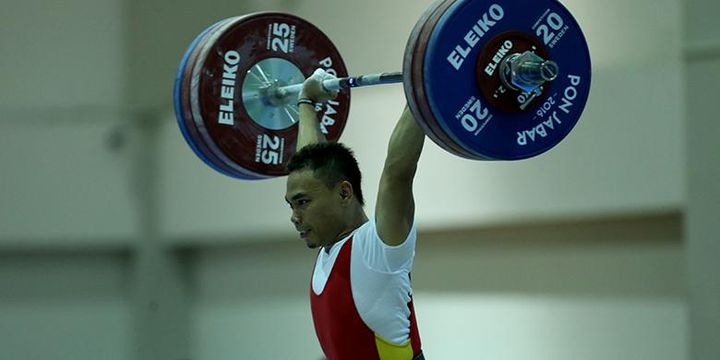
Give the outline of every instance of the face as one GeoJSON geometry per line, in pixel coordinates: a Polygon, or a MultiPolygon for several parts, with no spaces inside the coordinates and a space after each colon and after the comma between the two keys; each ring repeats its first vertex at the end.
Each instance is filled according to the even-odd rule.
{"type": "Polygon", "coordinates": [[[334,243],[345,228],[344,213],[347,206],[343,188],[348,183],[342,183],[333,188],[328,188],[320,179],[316,178],[312,170],[304,169],[292,173],[288,176],[285,199],[292,209],[291,221],[309,248],[316,248],[334,243]]]}

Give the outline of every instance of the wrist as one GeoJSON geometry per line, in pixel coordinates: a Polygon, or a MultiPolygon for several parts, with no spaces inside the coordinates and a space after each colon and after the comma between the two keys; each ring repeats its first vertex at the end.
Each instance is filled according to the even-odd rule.
{"type": "Polygon", "coordinates": [[[299,107],[302,105],[309,105],[313,107],[313,109],[316,105],[316,102],[313,100],[309,98],[305,97],[300,97],[300,95],[297,102],[297,106],[299,107]]]}
{"type": "Polygon", "coordinates": [[[312,97],[307,94],[304,90],[301,90],[299,94],[298,95],[298,100],[303,99],[308,99],[314,102],[316,102],[316,100],[312,97]]]}

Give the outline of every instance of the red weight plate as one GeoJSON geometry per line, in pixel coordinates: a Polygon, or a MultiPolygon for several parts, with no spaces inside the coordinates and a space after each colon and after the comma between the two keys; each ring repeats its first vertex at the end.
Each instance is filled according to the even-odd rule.
{"type": "Polygon", "coordinates": [[[416,79],[418,75],[414,69],[419,59],[423,56],[419,51],[421,44],[421,35],[432,29],[434,23],[450,4],[451,0],[441,0],[436,2],[427,9],[416,24],[410,36],[406,46],[403,66],[404,82],[404,87],[408,103],[416,119],[430,139],[447,151],[455,155],[463,157],[467,157],[461,149],[448,142],[444,141],[443,136],[433,124],[432,118],[428,118],[429,114],[423,110],[420,104],[423,102],[422,97],[423,92],[422,88],[422,82],[417,83],[416,79]]]}
{"type": "MultiPolygon", "coordinates": [[[[277,104],[266,98],[251,97],[249,92],[262,91],[264,86],[279,86],[292,84],[289,80],[300,82],[318,68],[323,68],[340,77],[347,76],[347,70],[339,53],[328,37],[312,24],[296,16],[282,13],[256,13],[227,22],[208,37],[199,54],[192,72],[190,99],[193,119],[198,131],[213,154],[227,164],[240,166],[248,173],[263,177],[286,175],[286,163],[294,153],[297,139],[297,114],[296,99],[288,99],[277,104]]],[[[329,141],[338,140],[345,125],[349,113],[350,93],[348,89],[340,92],[336,100],[328,102],[317,115],[329,141]]]]}
{"type": "MultiPolygon", "coordinates": [[[[429,7],[424,12],[416,23],[412,30],[405,48],[403,67],[403,82],[406,99],[413,115],[419,125],[430,139],[439,144],[440,144],[438,137],[425,119],[426,115],[422,113],[417,104],[417,90],[414,83],[411,68],[413,60],[413,56],[416,56],[417,42],[422,31],[428,22],[441,6],[444,0],[440,0],[435,2],[429,7]]],[[[446,150],[453,152],[451,148],[446,150]]]]}
{"type": "Polygon", "coordinates": [[[445,0],[434,3],[423,15],[414,28],[406,47],[403,67],[404,81],[404,86],[409,106],[428,136],[440,147],[457,156],[473,159],[472,155],[448,137],[444,133],[437,123],[429,107],[426,97],[423,78],[424,74],[423,65],[427,43],[437,22],[447,9],[453,4],[454,0],[445,0]]]}

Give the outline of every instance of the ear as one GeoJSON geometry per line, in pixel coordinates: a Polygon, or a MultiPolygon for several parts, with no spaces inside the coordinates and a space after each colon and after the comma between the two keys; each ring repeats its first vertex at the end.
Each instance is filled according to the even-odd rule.
{"type": "Polygon", "coordinates": [[[343,181],[340,185],[339,190],[339,194],[341,199],[344,204],[349,204],[352,199],[353,199],[354,195],[354,191],[352,185],[347,181],[343,181]]]}

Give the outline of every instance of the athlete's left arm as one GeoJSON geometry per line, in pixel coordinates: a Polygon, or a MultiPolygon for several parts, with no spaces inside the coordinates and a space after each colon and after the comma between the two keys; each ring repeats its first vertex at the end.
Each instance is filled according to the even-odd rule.
{"type": "Polygon", "coordinates": [[[415,120],[408,107],[406,106],[392,133],[389,143],[386,159],[380,181],[375,213],[376,222],[378,234],[384,243],[391,246],[396,246],[403,243],[407,237],[413,224],[415,208],[413,193],[412,189],[418,161],[424,144],[425,134],[415,120]]]}

